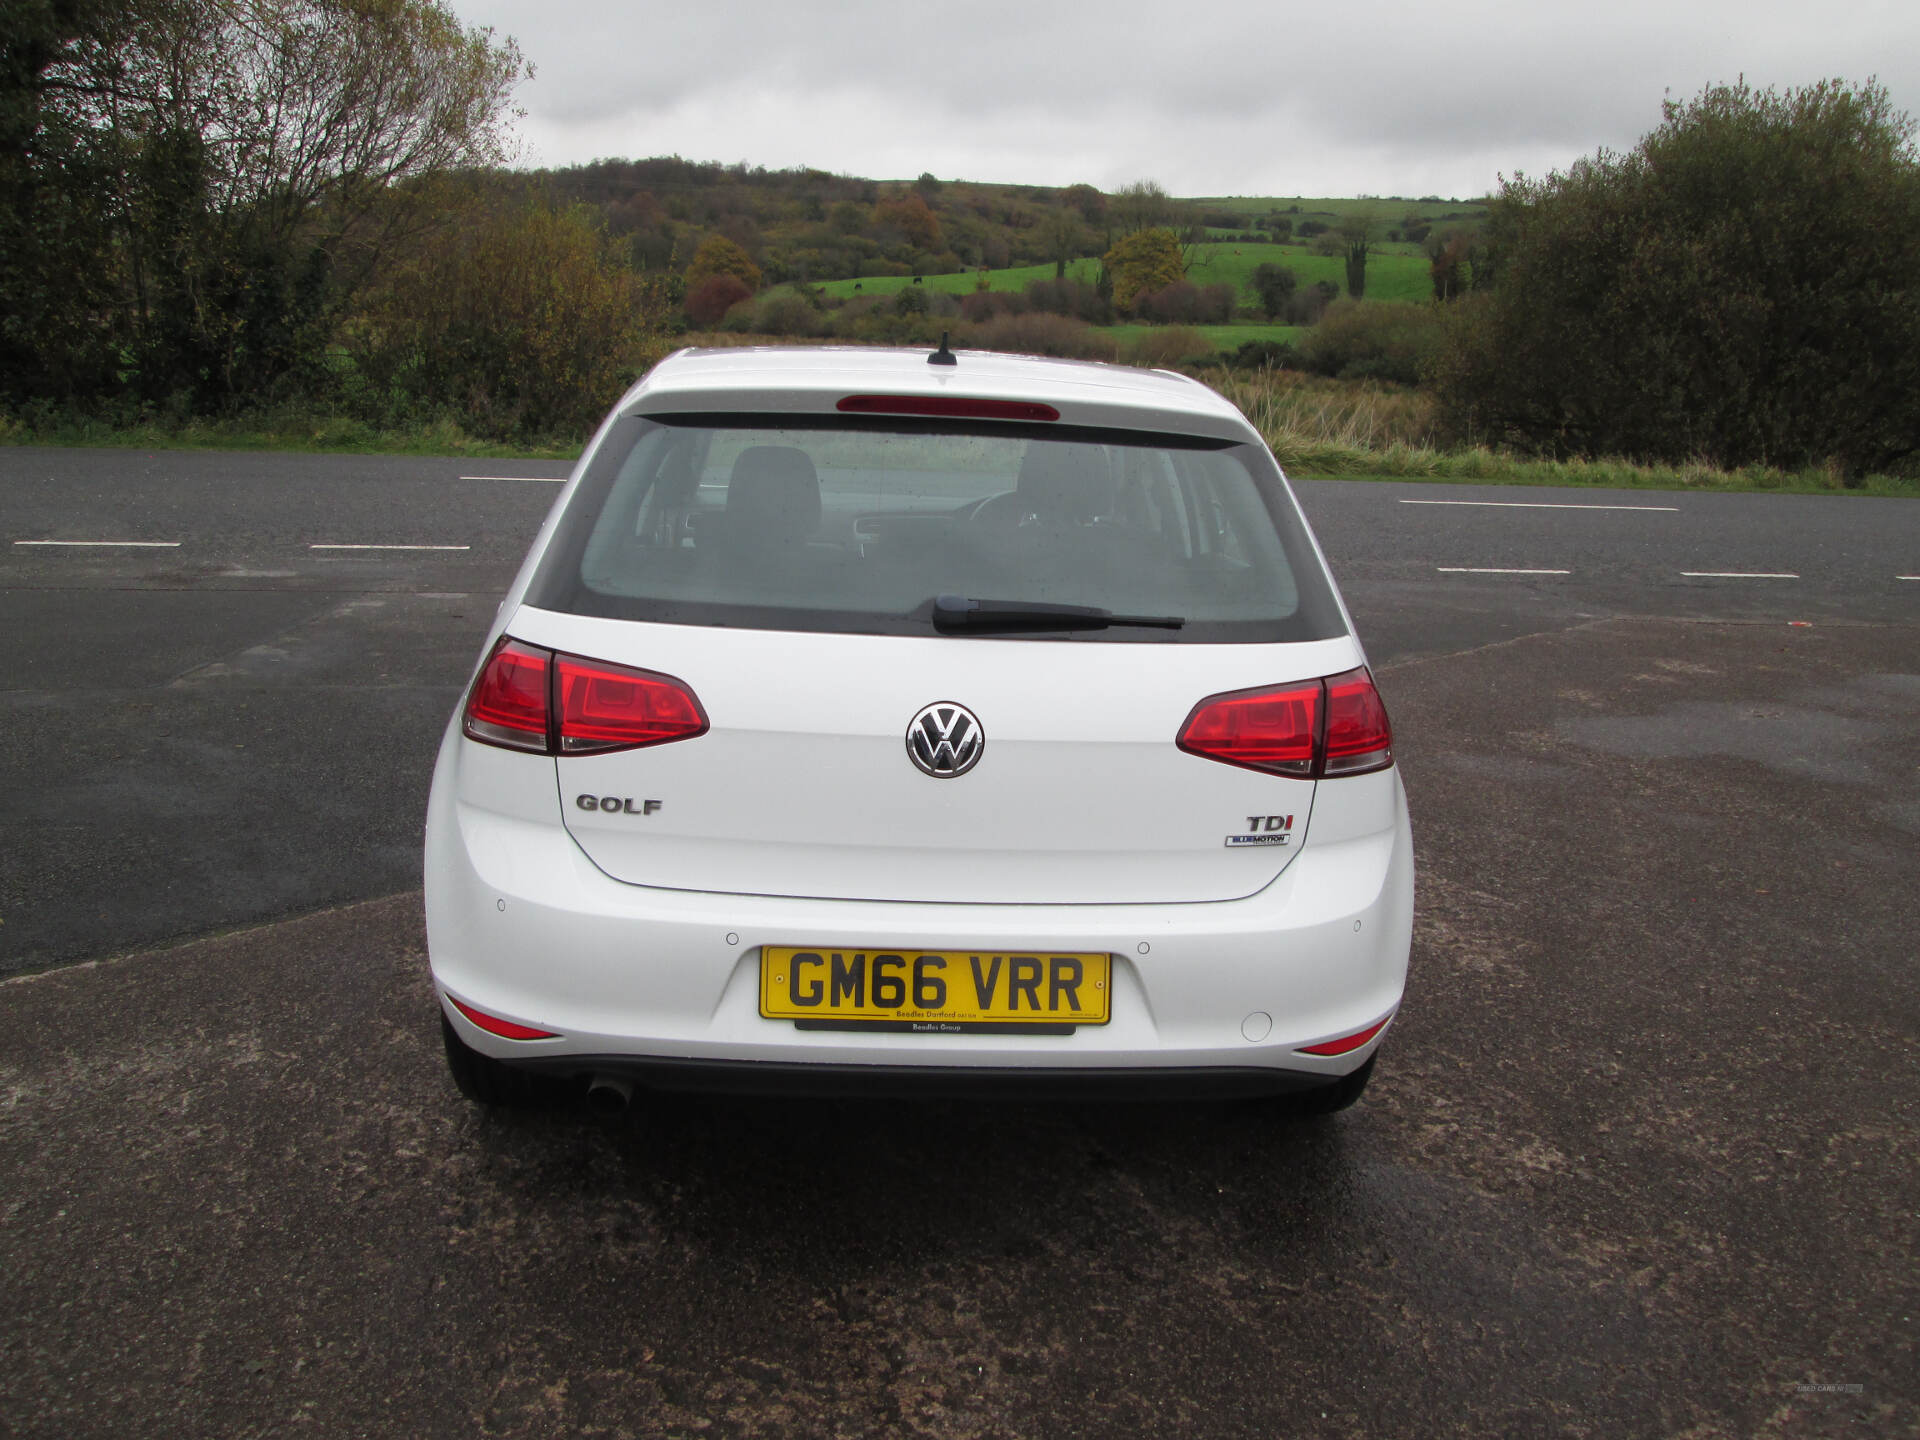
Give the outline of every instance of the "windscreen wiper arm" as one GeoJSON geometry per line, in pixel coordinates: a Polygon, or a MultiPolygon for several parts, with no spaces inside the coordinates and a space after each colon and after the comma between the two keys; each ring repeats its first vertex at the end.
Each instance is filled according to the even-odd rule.
{"type": "Polygon", "coordinates": [[[935,629],[944,633],[965,632],[1087,631],[1116,627],[1178,629],[1184,626],[1184,617],[1172,616],[1121,615],[1101,608],[1048,603],[973,599],[954,595],[941,595],[933,598],[931,618],[935,629]]]}

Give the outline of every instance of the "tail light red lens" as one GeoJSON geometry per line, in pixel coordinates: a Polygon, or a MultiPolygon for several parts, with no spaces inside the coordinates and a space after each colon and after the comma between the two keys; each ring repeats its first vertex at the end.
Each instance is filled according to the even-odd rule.
{"type": "Polygon", "coordinates": [[[463,720],[464,734],[484,743],[545,754],[578,755],[644,747],[698,736],[710,727],[697,696],[682,682],[671,676],[545,650],[504,636],[495,646],[469,694],[463,720]]]}
{"type": "Polygon", "coordinates": [[[470,738],[499,746],[545,753],[549,747],[548,726],[551,653],[504,637],[496,645],[469,694],[463,728],[470,738]]]}
{"type": "Polygon", "coordinates": [[[1178,748],[1205,758],[1277,774],[1310,777],[1314,772],[1322,693],[1320,681],[1303,686],[1236,692],[1211,697],[1194,708],[1177,738],[1178,748]]]}
{"type": "Polygon", "coordinates": [[[1363,667],[1325,679],[1327,698],[1323,774],[1330,777],[1357,774],[1386,768],[1392,764],[1390,723],[1382,701],[1368,671],[1363,667]]]}
{"type": "Polygon", "coordinates": [[[708,720],[694,693],[678,680],[660,674],[561,655],[556,657],[560,715],[559,736],[561,753],[579,754],[652,745],[695,737],[710,728],[708,720]]]}
{"type": "Polygon", "coordinates": [[[1386,712],[1368,671],[1362,667],[1318,681],[1215,695],[1199,702],[1181,728],[1176,743],[1183,752],[1276,775],[1304,778],[1346,776],[1384,769],[1392,764],[1391,733],[1386,712]]]}

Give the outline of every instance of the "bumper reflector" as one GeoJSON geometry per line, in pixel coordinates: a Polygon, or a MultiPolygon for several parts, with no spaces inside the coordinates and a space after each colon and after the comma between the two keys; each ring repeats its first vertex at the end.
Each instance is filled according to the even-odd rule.
{"type": "Polygon", "coordinates": [[[447,999],[462,1015],[477,1027],[493,1035],[512,1040],[530,1040],[546,1038],[558,1038],[556,1033],[528,1027],[481,1012],[449,995],[447,999]]]}
{"type": "Polygon", "coordinates": [[[1348,1053],[1366,1044],[1385,1027],[1391,1016],[1360,1032],[1341,1038],[1308,1047],[1300,1047],[1300,1053],[1328,1056],[1333,1056],[1348,1053]]]}

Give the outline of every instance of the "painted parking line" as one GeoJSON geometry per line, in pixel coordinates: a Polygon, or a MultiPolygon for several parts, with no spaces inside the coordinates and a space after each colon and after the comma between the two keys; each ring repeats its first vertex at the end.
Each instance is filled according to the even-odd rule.
{"type": "Polygon", "coordinates": [[[1495,508],[1524,508],[1590,510],[1635,511],[1678,513],[1680,507],[1647,505],[1543,502],[1501,502],[1466,500],[1402,499],[1398,502],[1404,505],[1426,505],[1495,508]]]}
{"type": "Polygon", "coordinates": [[[565,483],[568,477],[505,476],[492,475],[461,475],[459,479],[465,481],[512,481],[530,483],[565,483]]]}
{"type": "Polygon", "coordinates": [[[423,544],[319,543],[308,545],[309,550],[320,551],[469,551],[470,545],[423,544]]]}
{"type": "Polygon", "coordinates": [[[1573,573],[1567,569],[1511,568],[1476,567],[1436,567],[1437,573],[1517,575],[1568,575],[1573,573]]]}
{"type": "Polygon", "coordinates": [[[1726,578],[1749,579],[1789,579],[1796,580],[1801,578],[1799,574],[1791,572],[1678,572],[1685,578],[1726,578]]]}
{"type": "Polygon", "coordinates": [[[1898,575],[1894,577],[1896,580],[1909,581],[1920,581],[1920,575],[1898,575]]]}
{"type": "Polygon", "coordinates": [[[12,542],[15,546],[28,547],[110,548],[179,548],[181,542],[168,542],[125,540],[17,540],[12,542]]]}

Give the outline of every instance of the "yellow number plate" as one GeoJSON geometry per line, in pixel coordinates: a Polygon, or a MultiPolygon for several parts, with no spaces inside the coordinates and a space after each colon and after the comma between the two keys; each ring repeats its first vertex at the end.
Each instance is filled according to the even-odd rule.
{"type": "Polygon", "coordinates": [[[1103,953],[1007,953],[813,949],[762,947],[759,1011],[765,1018],[791,1020],[802,1029],[849,1029],[931,1033],[1027,1032],[1059,1033],[1081,1025],[1106,1024],[1110,1017],[1110,956],[1103,953]]]}

